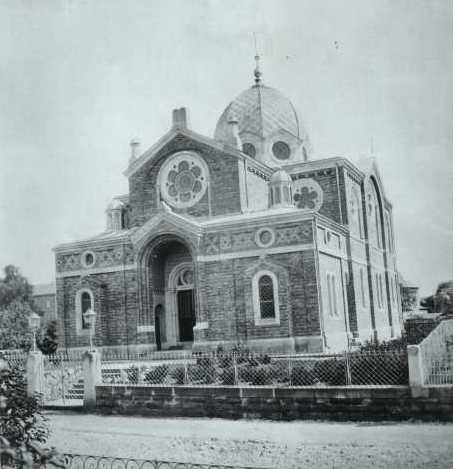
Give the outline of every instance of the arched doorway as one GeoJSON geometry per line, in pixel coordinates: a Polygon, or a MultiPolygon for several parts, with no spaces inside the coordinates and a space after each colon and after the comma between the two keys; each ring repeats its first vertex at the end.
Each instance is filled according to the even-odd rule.
{"type": "Polygon", "coordinates": [[[187,347],[192,345],[194,339],[193,328],[196,322],[196,294],[194,265],[189,247],[178,237],[171,235],[163,235],[151,242],[146,249],[142,265],[145,269],[146,274],[144,279],[141,309],[150,319],[149,324],[154,324],[155,343],[158,350],[178,347],[187,347]]]}
{"type": "Polygon", "coordinates": [[[193,267],[191,263],[185,262],[175,267],[170,274],[169,278],[168,301],[177,312],[178,334],[179,342],[184,343],[189,342],[193,342],[193,328],[196,322],[195,313],[194,278],[193,267]]]}

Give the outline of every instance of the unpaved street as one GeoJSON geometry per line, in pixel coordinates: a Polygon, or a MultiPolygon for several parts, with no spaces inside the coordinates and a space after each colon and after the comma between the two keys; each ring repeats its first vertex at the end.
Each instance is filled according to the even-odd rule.
{"type": "Polygon", "coordinates": [[[48,445],[55,446],[59,451],[72,453],[200,463],[214,463],[243,465],[272,468],[386,468],[453,468],[453,424],[395,423],[364,424],[350,423],[312,422],[233,421],[217,419],[170,419],[89,415],[73,413],[47,413],[53,431],[48,445]]]}

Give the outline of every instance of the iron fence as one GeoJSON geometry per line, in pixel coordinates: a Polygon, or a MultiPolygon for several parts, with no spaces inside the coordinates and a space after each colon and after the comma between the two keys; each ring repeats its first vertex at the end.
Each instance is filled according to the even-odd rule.
{"type": "Polygon", "coordinates": [[[227,465],[215,464],[203,464],[183,462],[152,460],[134,459],[110,457],[65,454],[63,458],[66,469],[265,469],[256,466],[252,467],[248,466],[227,465]]]}
{"type": "Polygon", "coordinates": [[[102,379],[104,384],[177,385],[212,385],[235,386],[256,386],[269,385],[290,387],[299,386],[371,386],[408,385],[407,351],[373,351],[371,352],[349,352],[338,354],[288,355],[270,355],[250,353],[244,354],[230,353],[192,354],[173,356],[155,356],[140,360],[117,362],[102,362],[102,379]]]}

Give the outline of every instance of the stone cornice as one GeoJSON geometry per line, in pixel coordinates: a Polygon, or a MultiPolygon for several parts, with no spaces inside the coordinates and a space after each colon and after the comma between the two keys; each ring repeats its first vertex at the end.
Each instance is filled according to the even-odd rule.
{"type": "Polygon", "coordinates": [[[340,167],[345,167],[349,171],[357,178],[361,181],[364,179],[365,175],[363,172],[347,159],[343,157],[331,157],[329,158],[309,161],[286,166],[285,165],[283,169],[290,174],[293,175],[301,173],[323,170],[331,168],[340,167]]]}
{"type": "Polygon", "coordinates": [[[135,228],[127,230],[124,230],[115,236],[109,236],[108,232],[104,237],[96,238],[96,237],[64,243],[58,245],[52,249],[56,253],[60,254],[67,253],[72,253],[75,251],[91,248],[97,248],[110,247],[124,244],[125,242],[130,244],[130,235],[137,229],[135,228]]]}

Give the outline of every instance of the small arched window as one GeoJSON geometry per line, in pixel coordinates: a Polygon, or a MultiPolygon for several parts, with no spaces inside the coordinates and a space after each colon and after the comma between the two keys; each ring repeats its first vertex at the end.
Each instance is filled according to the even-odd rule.
{"type": "Polygon", "coordinates": [[[260,277],[258,284],[259,290],[260,314],[262,319],[266,319],[271,318],[275,318],[275,312],[274,289],[273,282],[272,278],[268,275],[264,275],[260,277]]]}
{"type": "Polygon", "coordinates": [[[84,314],[87,310],[92,309],[92,301],[90,293],[86,291],[83,291],[81,295],[81,313],[82,325],[82,329],[88,329],[89,327],[85,320],[84,315],[84,314]]]}
{"type": "Polygon", "coordinates": [[[253,299],[255,322],[258,325],[266,325],[279,324],[280,319],[278,290],[278,280],[276,275],[272,271],[263,270],[255,274],[252,282],[253,292],[253,299]]]}

